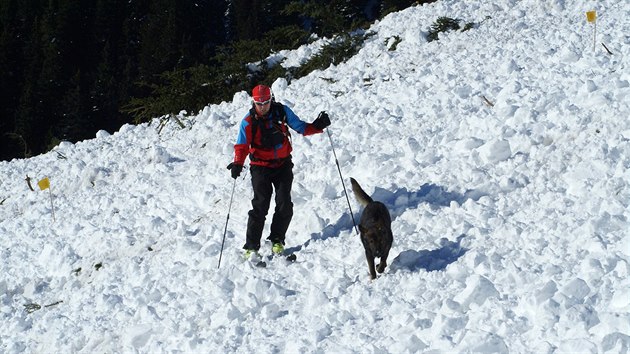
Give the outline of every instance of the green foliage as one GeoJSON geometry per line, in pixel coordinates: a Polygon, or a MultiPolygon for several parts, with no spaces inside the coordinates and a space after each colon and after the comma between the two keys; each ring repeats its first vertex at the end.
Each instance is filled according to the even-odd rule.
{"type": "MultiPolygon", "coordinates": [[[[427,41],[430,42],[439,39],[439,33],[454,30],[458,30],[462,27],[458,24],[463,20],[446,17],[439,17],[431,26],[427,36],[427,41]]],[[[461,32],[467,31],[478,26],[479,24],[472,22],[465,24],[465,25],[461,32]]],[[[484,20],[480,24],[491,18],[490,16],[486,16],[484,20]]]]}
{"type": "Polygon", "coordinates": [[[160,74],[155,82],[142,82],[138,84],[151,92],[144,97],[135,97],[121,109],[134,118],[135,123],[147,122],[156,117],[167,115],[175,115],[181,110],[197,112],[211,102],[218,102],[231,99],[234,93],[243,90],[248,91],[256,84],[262,82],[270,83],[282,76],[289,81],[306,75],[315,70],[322,70],[331,65],[337,65],[356,54],[366,39],[373,35],[373,33],[356,35],[343,34],[327,45],[302,66],[288,70],[282,67],[279,62],[271,62],[267,60],[266,45],[260,45],[261,41],[243,40],[221,48],[212,60],[213,66],[200,65],[190,68],[170,71],[160,74]]]}
{"type": "Polygon", "coordinates": [[[289,25],[271,29],[269,32],[265,33],[264,38],[265,46],[271,51],[275,51],[285,49],[290,49],[297,48],[302,45],[308,43],[310,33],[295,25],[289,25]]]}
{"type": "Polygon", "coordinates": [[[291,15],[297,15],[307,20],[310,26],[312,32],[325,37],[330,37],[341,32],[350,31],[361,27],[366,24],[366,19],[360,16],[362,9],[351,1],[339,0],[326,1],[316,0],[307,0],[305,1],[294,1],[288,4],[283,11],[284,14],[291,15]]]}
{"type": "Polygon", "coordinates": [[[122,124],[144,122],[181,111],[196,112],[206,105],[231,99],[236,91],[249,90],[257,83],[271,83],[279,77],[292,79],[346,60],[359,49],[365,37],[342,35],[300,68],[284,69],[274,58],[266,59],[272,53],[306,44],[314,35],[332,38],[339,33],[355,31],[381,15],[384,2],[399,10],[413,3],[423,3],[429,1],[394,0],[233,0],[165,0],[143,1],[111,0],[76,1],[72,0],[38,1],[0,0],[0,138],[0,160],[37,155],[64,140],[75,142],[93,136],[100,129],[115,132],[122,124]]]}
{"type": "Polygon", "coordinates": [[[303,32],[287,26],[265,36],[265,40],[243,40],[235,42],[230,45],[219,48],[216,55],[210,59],[211,65],[202,64],[187,68],[168,71],[158,75],[153,80],[138,82],[138,87],[150,93],[142,97],[133,97],[121,110],[133,117],[136,124],[149,121],[153,118],[165,115],[174,115],[183,110],[189,112],[197,112],[210,103],[230,100],[235,92],[251,89],[257,82],[272,82],[275,78],[283,76],[287,72],[279,65],[272,65],[265,60],[272,42],[280,48],[290,43],[297,45],[302,44],[305,39],[303,32]],[[279,39],[280,33],[289,33],[284,39],[279,39]],[[248,63],[258,63],[256,66],[248,63]]]}
{"type": "Polygon", "coordinates": [[[464,32],[469,30],[475,27],[475,23],[467,23],[461,31],[464,32]]]}
{"type": "Polygon", "coordinates": [[[59,145],[62,141],[53,135],[52,134],[48,134],[47,139],[47,143],[48,141],[47,147],[46,147],[48,151],[59,145]]]}
{"type": "Polygon", "coordinates": [[[152,92],[148,86],[133,86],[134,81],[152,84],[162,82],[161,73],[195,66],[213,56],[218,45],[226,43],[226,24],[223,18],[227,0],[199,0],[188,2],[176,0],[136,1],[113,0],[76,1],[70,0],[38,1],[0,0],[0,83],[0,122],[0,160],[16,157],[29,157],[46,151],[60,139],[74,142],[93,137],[96,131],[103,129],[113,132],[133,118],[119,111],[122,104],[131,101],[131,97],[145,97],[152,92]]]}
{"type": "Polygon", "coordinates": [[[25,304],[24,307],[27,313],[29,314],[41,309],[41,305],[40,305],[36,303],[28,303],[30,304],[25,304]]]}
{"type": "Polygon", "coordinates": [[[460,24],[459,26],[460,19],[455,19],[447,17],[439,17],[434,24],[432,24],[428,33],[427,37],[427,41],[430,42],[439,39],[439,33],[454,30],[460,29],[460,24]]]}
{"type": "Polygon", "coordinates": [[[293,74],[295,78],[300,78],[315,70],[323,70],[327,68],[331,65],[336,65],[354,56],[360,49],[366,39],[373,35],[373,33],[369,33],[362,35],[352,35],[345,33],[339,36],[331,43],[323,47],[320,51],[304,64],[298,68],[294,70],[293,74]]]}
{"type": "Polygon", "coordinates": [[[314,1],[308,1],[304,2],[298,1],[294,1],[287,5],[283,11],[286,15],[296,15],[312,19],[312,31],[323,36],[329,36],[343,28],[343,17],[338,13],[330,10],[325,4],[314,1]]]}
{"type": "Polygon", "coordinates": [[[397,49],[397,45],[403,40],[398,36],[395,36],[388,38],[386,42],[386,46],[388,43],[388,50],[390,51],[394,51],[397,49]],[[391,44],[390,42],[391,40],[391,44]]]}
{"type": "Polygon", "coordinates": [[[153,118],[168,114],[178,114],[181,110],[185,110],[189,112],[195,112],[208,104],[208,99],[211,95],[211,91],[219,85],[211,80],[214,77],[211,69],[205,65],[200,65],[190,68],[169,71],[159,74],[159,83],[150,83],[144,82],[139,84],[151,91],[150,95],[142,98],[134,97],[129,103],[122,107],[122,111],[128,113],[133,117],[136,124],[149,121],[153,118]]]}
{"type": "Polygon", "coordinates": [[[414,5],[419,5],[436,2],[438,0],[382,0],[381,3],[381,18],[393,12],[399,11],[414,5]]]}

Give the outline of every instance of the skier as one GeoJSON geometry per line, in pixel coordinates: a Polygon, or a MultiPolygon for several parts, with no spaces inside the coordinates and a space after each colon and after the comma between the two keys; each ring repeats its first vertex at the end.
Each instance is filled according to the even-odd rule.
{"type": "Polygon", "coordinates": [[[248,214],[245,248],[245,258],[250,259],[254,253],[259,259],[260,242],[273,191],[275,190],[275,209],[268,238],[272,244],[272,253],[279,254],[284,253],[285,235],[293,214],[293,204],[291,200],[291,190],[293,178],[291,155],[292,150],[291,137],[288,127],[305,136],[321,133],[331,124],[328,115],[322,111],[313,123],[305,123],[288,107],[276,102],[270,88],[264,85],[258,85],[252,89],[252,107],[241,122],[237,139],[234,149],[234,161],[227,166],[233,179],[240,177],[247,155],[250,159],[250,168],[253,191],[252,208],[248,214]]]}

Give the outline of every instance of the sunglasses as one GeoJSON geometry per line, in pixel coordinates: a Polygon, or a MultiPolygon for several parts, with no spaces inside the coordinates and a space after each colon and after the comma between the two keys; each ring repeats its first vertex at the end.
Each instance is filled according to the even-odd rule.
{"type": "Polygon", "coordinates": [[[271,101],[271,99],[261,102],[254,101],[255,104],[259,106],[264,106],[270,103],[271,101]]]}

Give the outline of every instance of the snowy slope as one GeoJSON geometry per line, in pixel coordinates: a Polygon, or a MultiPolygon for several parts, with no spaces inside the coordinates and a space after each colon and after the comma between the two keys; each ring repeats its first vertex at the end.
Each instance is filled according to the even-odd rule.
{"type": "MultiPolygon", "coordinates": [[[[319,71],[288,85],[281,79],[272,84],[276,97],[308,122],[325,109],[334,121],[329,129],[346,187],[353,176],[373,198],[387,204],[393,217],[394,242],[386,272],[370,282],[362,246],[356,233],[327,134],[294,138],[294,217],[287,236],[288,249],[297,253],[296,264],[276,258],[260,269],[241,258],[251,189],[248,172],[234,183],[226,169],[240,122],[251,101],[246,92],[237,93],[232,101],[207,107],[196,116],[181,117],[187,127],[181,130],[175,123],[127,126],[112,135],[101,131],[96,138],[75,144],[63,143],[45,155],[0,164],[0,352],[208,353],[213,352],[275,353],[536,352],[627,353],[630,347],[630,16],[629,2],[611,0],[585,2],[517,0],[469,1],[443,0],[390,15],[369,29],[375,33],[356,56],[344,64],[319,71]],[[424,38],[430,26],[440,15],[482,24],[466,32],[451,32],[428,44],[424,38]],[[598,10],[597,43],[593,51],[593,29],[584,15],[590,9],[598,10]],[[216,269],[229,210],[229,218],[221,267],[216,269]],[[35,182],[49,176],[52,189],[40,191],[35,182]],[[402,40],[394,51],[387,50],[397,35],[402,40]],[[25,177],[30,176],[35,192],[28,188],[25,177]],[[609,55],[599,43],[604,42],[614,55],[609,55]]],[[[354,219],[361,209],[350,193],[354,219]]]]}

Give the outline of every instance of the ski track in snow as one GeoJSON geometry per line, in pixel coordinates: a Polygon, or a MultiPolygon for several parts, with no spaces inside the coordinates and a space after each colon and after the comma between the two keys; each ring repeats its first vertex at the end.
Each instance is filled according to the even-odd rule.
{"type": "MultiPolygon", "coordinates": [[[[169,122],[158,134],[159,120],[136,126],[126,125],[113,135],[100,131],[96,138],[74,144],[64,142],[47,154],[0,164],[0,352],[241,352],[274,353],[537,352],[628,353],[630,346],[630,172],[630,36],[629,3],[607,0],[578,5],[563,1],[495,0],[491,2],[445,0],[391,14],[375,25],[361,52],[347,62],[290,83],[279,79],[271,85],[277,98],[310,123],[322,109],[331,115],[330,133],[347,189],[354,176],[370,196],[388,205],[393,220],[394,243],[385,273],[370,282],[363,249],[355,230],[327,134],[305,137],[293,134],[295,173],[293,190],[294,216],[287,237],[287,248],[298,255],[295,264],[274,258],[262,269],[240,259],[252,191],[247,171],[234,183],[225,167],[231,161],[238,125],[251,101],[246,92],[235,93],[233,101],[209,106],[196,115],[180,114],[186,129],[169,122]],[[469,31],[441,34],[439,41],[425,42],[428,27],[441,15],[481,24],[469,31]],[[609,56],[599,44],[593,52],[592,29],[583,12],[598,9],[598,39],[615,53],[609,56]],[[55,219],[54,223],[49,191],[29,191],[25,176],[38,180],[50,176],[55,219]],[[217,266],[233,185],[235,189],[220,270],[217,266]],[[396,36],[402,39],[395,50],[387,50],[396,36]],[[42,306],[29,314],[28,303],[42,306]]],[[[291,64],[316,51],[306,47],[285,55],[291,64]]],[[[354,219],[358,220],[361,210],[348,188],[354,219]]],[[[263,237],[267,237],[273,201],[263,237]]],[[[264,244],[261,253],[270,254],[270,244],[264,244]]]]}

